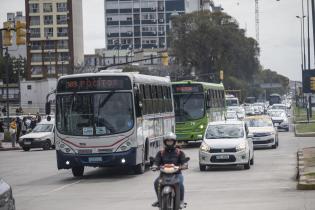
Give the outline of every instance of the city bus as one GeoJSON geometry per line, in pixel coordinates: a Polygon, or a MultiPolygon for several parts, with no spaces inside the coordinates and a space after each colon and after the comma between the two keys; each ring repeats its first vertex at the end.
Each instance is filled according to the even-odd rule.
{"type": "Polygon", "coordinates": [[[57,164],[58,169],[72,169],[73,176],[83,176],[84,172],[84,167],[88,166],[95,167],[124,167],[132,169],[137,174],[144,173],[146,165],[149,161],[163,146],[163,137],[169,132],[175,132],[175,119],[170,79],[166,77],[161,77],[145,75],[134,73],[109,73],[101,72],[99,73],[91,73],[71,75],[60,77],[57,83],[56,96],[56,127],[55,136],[56,142],[57,164]]]}
{"type": "Polygon", "coordinates": [[[209,122],[214,121],[223,120],[225,112],[225,98],[224,87],[222,83],[220,84],[200,82],[188,81],[181,81],[179,82],[173,82],[172,86],[174,101],[177,140],[180,141],[185,142],[202,140],[206,128],[209,122]]]}
{"type": "Polygon", "coordinates": [[[281,104],[282,100],[281,101],[281,96],[278,94],[271,94],[269,97],[269,105],[277,104],[281,104]]]}

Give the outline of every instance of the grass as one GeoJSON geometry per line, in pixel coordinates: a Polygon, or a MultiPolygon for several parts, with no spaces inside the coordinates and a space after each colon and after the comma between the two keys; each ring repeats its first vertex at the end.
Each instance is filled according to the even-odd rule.
{"type": "MultiPolygon", "coordinates": [[[[294,120],[295,122],[300,121],[307,121],[307,112],[305,108],[295,107],[294,108],[294,120]]],[[[313,117],[309,119],[311,120],[315,120],[315,113],[313,113],[313,117]]]]}
{"type": "Polygon", "coordinates": [[[304,175],[307,176],[315,177],[315,172],[311,172],[313,173],[308,173],[304,175]]]}
{"type": "Polygon", "coordinates": [[[302,133],[315,132],[315,123],[305,123],[301,124],[297,124],[296,126],[296,129],[297,133],[302,133]]]}

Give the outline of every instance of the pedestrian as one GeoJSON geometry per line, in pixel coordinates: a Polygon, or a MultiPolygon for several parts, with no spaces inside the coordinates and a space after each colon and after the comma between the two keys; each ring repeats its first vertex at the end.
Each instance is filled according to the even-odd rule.
{"type": "Polygon", "coordinates": [[[3,123],[4,122],[0,121],[0,148],[2,148],[2,141],[4,141],[4,132],[3,123]]]}
{"type": "Polygon", "coordinates": [[[21,127],[22,125],[21,120],[18,116],[16,119],[17,130],[16,141],[19,142],[19,138],[21,134],[21,127]]]}
{"type": "Polygon", "coordinates": [[[10,124],[9,132],[11,137],[12,147],[15,147],[16,139],[17,128],[16,119],[14,118],[10,124]]]}
{"type": "Polygon", "coordinates": [[[30,128],[33,130],[36,126],[36,118],[34,117],[32,117],[30,125],[30,128]]]}
{"type": "Polygon", "coordinates": [[[21,131],[22,135],[25,135],[27,131],[27,128],[26,117],[23,117],[23,119],[21,125],[21,131]]]}
{"type": "Polygon", "coordinates": [[[38,124],[41,120],[41,117],[39,113],[40,112],[37,112],[36,116],[36,120],[38,124]]]}

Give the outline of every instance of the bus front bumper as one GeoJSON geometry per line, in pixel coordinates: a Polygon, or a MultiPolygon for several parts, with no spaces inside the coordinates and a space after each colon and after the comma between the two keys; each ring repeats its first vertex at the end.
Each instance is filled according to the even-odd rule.
{"type": "Polygon", "coordinates": [[[136,165],[137,149],[133,148],[127,151],[123,152],[122,152],[103,154],[88,154],[84,155],[72,154],[66,154],[59,150],[56,150],[57,160],[57,165],[58,169],[70,169],[74,167],[80,166],[103,167],[125,167],[132,166],[136,165]]]}

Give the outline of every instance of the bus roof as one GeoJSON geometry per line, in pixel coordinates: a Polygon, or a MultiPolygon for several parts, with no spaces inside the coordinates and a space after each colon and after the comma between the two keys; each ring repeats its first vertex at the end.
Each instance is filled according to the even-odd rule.
{"type": "Polygon", "coordinates": [[[216,84],[218,83],[212,83],[202,82],[187,80],[184,81],[172,82],[172,84],[200,84],[207,89],[211,89],[224,90],[224,87],[222,83],[216,84]]]}
{"type": "Polygon", "coordinates": [[[281,95],[276,93],[272,93],[274,94],[270,94],[270,96],[276,96],[281,97],[281,95]]]}
{"type": "Polygon", "coordinates": [[[168,77],[163,77],[155,76],[140,74],[136,72],[98,72],[94,73],[89,73],[75,74],[63,76],[58,79],[58,81],[62,79],[73,78],[89,77],[106,76],[128,76],[132,81],[137,83],[154,84],[169,84],[170,82],[170,78],[168,77]]]}

